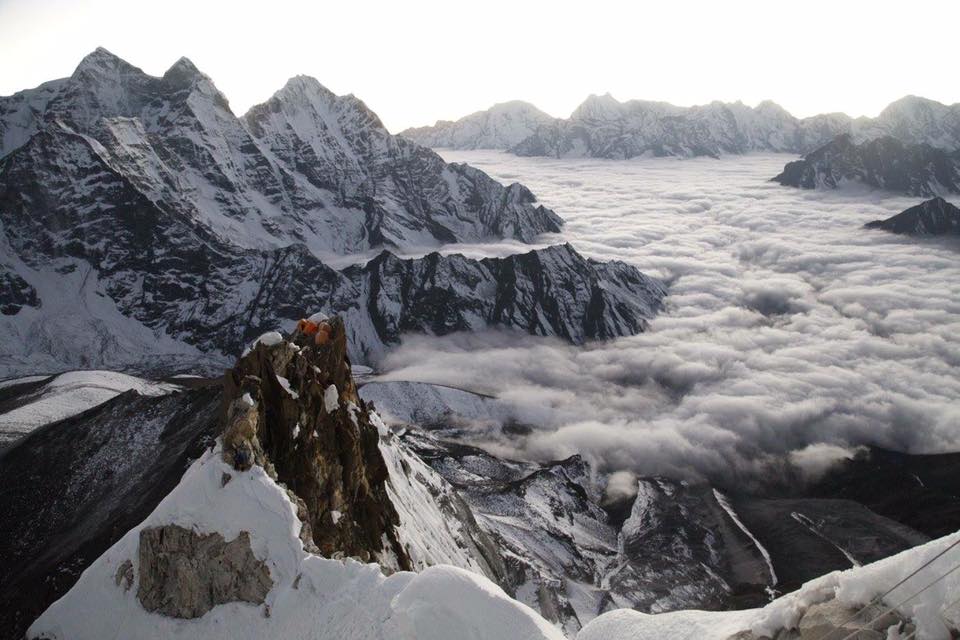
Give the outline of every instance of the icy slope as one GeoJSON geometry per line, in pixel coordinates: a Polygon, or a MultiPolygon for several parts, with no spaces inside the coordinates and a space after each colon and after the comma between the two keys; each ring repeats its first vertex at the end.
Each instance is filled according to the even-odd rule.
{"type": "Polygon", "coordinates": [[[336,96],[311,77],[299,76],[292,79],[266,103],[253,107],[242,119],[257,142],[287,167],[292,175],[300,175],[314,187],[330,194],[321,206],[297,203],[319,218],[318,233],[346,236],[356,246],[425,246],[442,242],[460,242],[510,238],[530,243],[539,233],[559,231],[562,221],[553,212],[535,204],[535,196],[519,183],[504,187],[481,172],[465,165],[445,163],[437,154],[402,137],[392,136],[363,102],[353,96],[336,96]],[[336,215],[337,207],[349,211],[349,216],[336,215]]]}
{"type": "Polygon", "coordinates": [[[4,401],[0,406],[0,447],[6,441],[12,441],[40,426],[75,415],[100,404],[126,391],[133,390],[139,394],[153,396],[166,394],[179,389],[176,385],[155,382],[117,372],[93,370],[68,372],[56,376],[38,388],[34,388],[26,395],[4,401]]]}
{"type": "Polygon", "coordinates": [[[155,638],[257,639],[267,637],[315,639],[360,640],[387,638],[446,640],[451,637],[499,640],[504,638],[557,639],[564,637],[529,608],[508,598],[497,586],[477,574],[447,566],[434,567],[417,574],[401,571],[386,578],[377,565],[365,565],[352,560],[332,560],[309,554],[302,547],[297,509],[285,492],[258,466],[240,474],[222,461],[219,445],[193,464],[177,487],[142,524],[134,528],[86,570],[72,590],[48,609],[29,629],[28,638],[99,639],[106,637],[155,638]],[[136,599],[140,572],[140,533],[146,528],[174,524],[199,533],[219,532],[228,541],[247,531],[254,555],[268,566],[272,586],[261,605],[236,602],[221,605],[199,618],[185,621],[146,611],[136,599]],[[128,590],[115,576],[126,561],[132,562],[133,582],[128,590]],[[233,478],[224,486],[222,479],[225,473],[233,478]]]}

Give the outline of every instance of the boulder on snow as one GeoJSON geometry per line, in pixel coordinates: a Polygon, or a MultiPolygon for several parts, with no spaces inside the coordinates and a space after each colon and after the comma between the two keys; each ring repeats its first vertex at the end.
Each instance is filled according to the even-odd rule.
{"type": "Polygon", "coordinates": [[[249,532],[243,531],[228,543],[220,533],[201,534],[173,524],[163,526],[143,528],[140,533],[139,550],[139,581],[137,597],[146,610],[177,618],[190,619],[200,617],[217,605],[232,602],[246,602],[261,605],[273,584],[268,566],[255,556],[251,548],[249,532]]]}

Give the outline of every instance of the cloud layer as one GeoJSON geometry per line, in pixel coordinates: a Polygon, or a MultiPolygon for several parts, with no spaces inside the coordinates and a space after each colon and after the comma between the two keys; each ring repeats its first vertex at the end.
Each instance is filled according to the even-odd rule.
{"type": "Polygon", "coordinates": [[[766,181],[790,158],[776,155],[684,160],[648,159],[624,162],[519,158],[491,152],[450,152],[447,160],[467,161],[505,182],[520,180],[569,222],[562,236],[587,256],[627,261],[671,284],[666,310],[646,334],[582,348],[500,332],[434,338],[410,337],[387,359],[385,378],[441,382],[496,394],[513,407],[518,419],[538,427],[527,438],[510,440],[521,455],[544,459],[582,453],[605,470],[750,481],[794,460],[818,469],[816,460],[842,457],[837,448],[877,445],[913,452],[934,452],[960,449],[960,246],[945,241],[912,239],[860,228],[866,222],[898,213],[917,201],[872,191],[814,192],[784,188],[766,181]]]}

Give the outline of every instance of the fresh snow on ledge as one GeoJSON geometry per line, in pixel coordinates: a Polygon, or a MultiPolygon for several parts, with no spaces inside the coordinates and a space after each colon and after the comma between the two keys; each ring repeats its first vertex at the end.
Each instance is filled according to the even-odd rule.
{"type": "Polygon", "coordinates": [[[287,495],[259,466],[239,473],[223,462],[219,445],[194,462],[181,481],[145,521],[125,535],[84,572],[75,586],[51,607],[29,628],[28,637],[67,640],[115,638],[195,638],[233,640],[276,638],[287,640],[335,639],[340,640],[447,640],[454,637],[466,640],[561,640],[564,635],[528,607],[509,598],[499,587],[481,575],[443,564],[418,573],[400,572],[385,577],[378,565],[325,558],[307,553],[298,537],[301,524],[287,495]],[[139,532],[143,527],[175,524],[202,533],[219,532],[228,541],[248,530],[253,553],[268,565],[274,585],[266,598],[269,616],[264,605],[233,603],[218,606],[196,620],[180,620],[145,611],[137,599],[139,532]],[[130,559],[135,571],[134,587],[127,591],[115,583],[117,568],[130,559]],[[222,487],[222,474],[231,474],[234,478],[222,487]]]}

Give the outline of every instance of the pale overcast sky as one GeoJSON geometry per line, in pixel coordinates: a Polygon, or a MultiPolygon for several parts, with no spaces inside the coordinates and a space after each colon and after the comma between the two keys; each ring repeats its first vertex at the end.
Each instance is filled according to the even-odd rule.
{"type": "Polygon", "coordinates": [[[910,93],[951,103],[960,101],[960,86],[955,77],[959,1],[878,2],[832,1],[775,2],[664,0],[659,2],[594,0],[577,2],[508,0],[379,2],[366,0],[222,2],[199,0],[0,0],[0,96],[69,74],[84,55],[100,45],[156,76],[184,55],[215,80],[237,114],[266,99],[292,75],[310,74],[337,93],[355,93],[377,112],[391,130],[456,118],[503,100],[524,99],[557,116],[567,116],[588,94],[610,92],[619,99],[642,98],[688,105],[718,100],[742,100],[750,105],[771,98],[799,117],[832,110],[874,116],[888,103],[910,93]]]}

